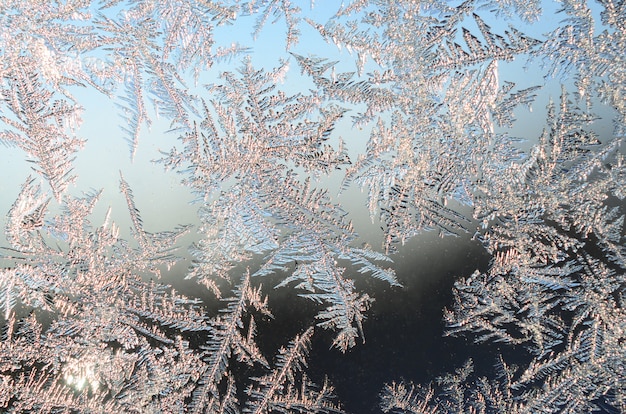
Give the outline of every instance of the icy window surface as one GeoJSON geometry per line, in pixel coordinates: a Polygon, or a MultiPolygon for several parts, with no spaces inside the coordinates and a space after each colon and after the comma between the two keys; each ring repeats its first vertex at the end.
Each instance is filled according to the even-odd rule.
{"type": "Polygon", "coordinates": [[[347,1],[262,0],[182,1],[9,1],[0,1],[0,115],[1,205],[4,230],[0,248],[0,412],[75,413],[447,413],[626,412],[626,167],[622,142],[626,133],[626,2],[615,0],[347,1]]]}

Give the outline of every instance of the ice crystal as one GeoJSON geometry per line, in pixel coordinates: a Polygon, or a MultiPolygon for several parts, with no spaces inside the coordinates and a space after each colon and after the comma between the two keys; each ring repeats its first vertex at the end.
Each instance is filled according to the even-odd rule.
{"type": "Polygon", "coordinates": [[[308,353],[315,335],[343,355],[367,340],[367,316],[376,303],[367,279],[400,288],[393,255],[400,245],[425,232],[436,231],[440,236],[473,235],[491,257],[490,267],[457,277],[444,317],[447,336],[464,336],[478,344],[493,343],[528,356],[513,367],[504,350],[492,374],[475,373],[473,360],[425,386],[404,381],[383,385],[380,408],[385,412],[551,412],[626,411],[626,352],[624,203],[626,180],[622,143],[626,129],[625,83],[626,7],[622,1],[560,1],[554,13],[551,2],[506,0],[428,1],[351,0],[322,18],[330,6],[298,1],[97,1],[73,0],[64,2],[4,1],[0,4],[0,142],[22,152],[34,171],[29,177],[5,175],[7,182],[24,183],[6,207],[0,274],[0,409],[9,412],[71,412],[344,413],[329,380],[308,375],[308,353]],[[136,158],[145,127],[169,122],[170,150],[162,149],[158,164],[177,173],[194,195],[199,225],[187,247],[191,224],[154,232],[141,216],[145,202],[134,195],[140,183],[122,170],[118,187],[131,231],[113,221],[120,211],[99,212],[104,190],[76,191],[76,159],[94,136],[82,137],[81,119],[90,109],[84,91],[106,97],[119,109],[121,131],[106,132],[129,141],[131,158],[136,158]],[[274,320],[273,299],[278,294],[265,283],[314,310],[285,336],[267,339],[274,320]],[[358,235],[348,213],[361,207],[381,229],[382,244],[373,247],[358,235]],[[196,294],[181,294],[162,277],[185,265],[196,294]],[[265,52],[255,41],[277,27],[284,31],[265,52]],[[343,198],[356,188],[366,193],[365,206],[354,207],[343,198]],[[525,109],[549,95],[550,100],[531,116],[525,109]],[[533,76],[513,74],[521,61],[533,76]],[[535,26],[545,20],[548,28],[540,36],[535,26]],[[530,124],[544,127],[533,137],[530,124]],[[368,140],[359,152],[360,136],[368,140]],[[340,182],[339,195],[330,190],[340,182]]]}

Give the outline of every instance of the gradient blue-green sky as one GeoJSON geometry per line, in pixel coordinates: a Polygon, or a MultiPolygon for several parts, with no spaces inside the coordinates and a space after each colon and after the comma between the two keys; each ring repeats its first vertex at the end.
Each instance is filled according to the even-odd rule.
{"type": "MultiPolygon", "coordinates": [[[[74,171],[77,179],[70,192],[76,194],[93,189],[104,189],[103,196],[94,213],[94,224],[99,225],[108,207],[112,207],[114,219],[126,233],[129,227],[127,208],[119,190],[119,171],[123,173],[133,192],[147,231],[168,230],[177,224],[196,223],[196,205],[190,204],[194,197],[180,182],[181,176],[173,172],[165,172],[161,165],[151,162],[161,157],[159,150],[166,151],[178,143],[177,134],[167,133],[170,124],[164,119],[158,119],[148,105],[153,121],[151,128],[143,127],[135,159],[130,161],[128,145],[120,128],[123,119],[113,100],[89,88],[73,88],[72,92],[80,105],[84,108],[82,125],[77,134],[86,140],[85,148],[77,154],[74,171]]],[[[271,17],[256,39],[252,35],[255,17],[239,18],[235,25],[218,27],[215,31],[215,47],[229,45],[234,42],[251,47],[250,58],[255,67],[273,68],[279,65],[280,59],[290,59],[290,71],[280,88],[288,93],[306,92],[313,87],[311,80],[301,75],[295,60],[285,51],[285,24],[283,20],[273,22],[271,17]]],[[[529,140],[521,146],[528,148],[541,133],[546,105],[550,97],[557,102],[560,94],[560,80],[543,78],[544,71],[540,62],[499,62],[499,82],[514,81],[519,89],[535,85],[545,86],[534,104],[532,113],[523,107],[516,111],[519,121],[511,134],[529,140]]],[[[3,147],[0,152],[0,162],[4,178],[0,183],[0,206],[5,216],[16,197],[22,184],[31,172],[25,155],[20,149],[3,147]]],[[[299,43],[290,51],[302,55],[312,54],[338,61],[337,71],[356,71],[356,56],[325,42],[316,30],[303,21],[299,43]]],[[[558,2],[544,2],[543,13],[538,23],[530,25],[517,21],[505,21],[486,10],[479,15],[497,32],[502,34],[510,23],[526,33],[539,39],[559,25],[565,15],[556,13],[559,7],[558,2]]],[[[355,188],[346,192],[339,199],[354,221],[356,229],[368,239],[376,240],[379,234],[377,224],[371,225],[365,202],[365,195],[355,188]]],[[[333,140],[341,136],[346,143],[353,159],[364,150],[371,126],[360,129],[352,128],[349,112],[335,130],[333,140]]],[[[192,93],[206,99],[210,98],[203,85],[219,81],[219,72],[236,70],[241,64],[242,56],[217,64],[201,74],[196,85],[190,74],[186,76],[192,93]]],[[[334,1],[316,1],[313,8],[308,0],[299,2],[305,17],[324,24],[337,10],[339,4],[334,1]]],[[[339,188],[340,172],[333,176],[320,178],[320,185],[327,186],[334,195],[339,188]]],[[[597,123],[601,134],[611,134],[610,111],[606,110],[607,117],[597,123]]],[[[467,19],[464,25],[477,33],[477,29],[471,19],[467,19]]],[[[370,60],[364,72],[379,68],[370,60]]],[[[594,16],[599,22],[599,9],[595,7],[594,16]]]]}

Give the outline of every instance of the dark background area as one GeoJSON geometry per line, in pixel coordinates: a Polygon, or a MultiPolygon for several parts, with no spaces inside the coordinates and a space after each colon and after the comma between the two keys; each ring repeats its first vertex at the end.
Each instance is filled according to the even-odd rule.
{"type": "MultiPolygon", "coordinates": [[[[426,384],[462,366],[467,359],[472,356],[477,374],[492,368],[500,351],[497,347],[488,344],[474,345],[466,338],[444,337],[443,308],[452,304],[452,287],[456,279],[471,275],[476,269],[487,270],[490,257],[481,245],[465,236],[440,238],[428,234],[412,240],[392,256],[398,279],[404,287],[391,287],[385,282],[360,274],[354,275],[357,290],[375,298],[364,322],[365,343],[361,340],[344,354],[332,346],[334,332],[317,328],[313,336],[306,373],[313,382],[321,386],[326,376],[335,389],[335,395],[346,411],[352,413],[379,413],[380,393],[386,383],[403,381],[426,384]]],[[[309,300],[298,297],[296,291],[287,288],[271,292],[269,304],[275,319],[258,323],[258,340],[266,355],[275,355],[280,346],[286,346],[290,339],[310,326],[319,307],[309,300]]],[[[264,280],[265,291],[276,284],[272,277],[264,280]]]]}

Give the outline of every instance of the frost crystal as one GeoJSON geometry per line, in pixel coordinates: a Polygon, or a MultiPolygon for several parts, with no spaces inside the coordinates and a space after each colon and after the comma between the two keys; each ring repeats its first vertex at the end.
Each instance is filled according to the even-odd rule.
{"type": "Polygon", "coordinates": [[[33,175],[23,177],[6,167],[6,183],[24,183],[5,207],[5,233],[0,258],[0,412],[345,413],[328,378],[318,378],[308,369],[310,345],[324,340],[341,357],[367,340],[367,316],[376,305],[370,279],[398,289],[404,281],[393,270],[398,246],[431,230],[443,237],[473,235],[491,257],[490,267],[457,277],[444,317],[447,336],[465,336],[476,344],[494,343],[528,357],[512,366],[504,350],[491,377],[476,372],[473,360],[425,385],[403,382],[381,383],[381,411],[403,413],[475,412],[482,413],[626,411],[626,243],[624,230],[626,173],[622,143],[626,133],[626,3],[614,0],[542,2],[537,0],[398,1],[354,0],[333,9],[311,2],[282,0],[160,1],[43,1],[0,2],[0,141],[32,165],[33,175]],[[146,129],[167,122],[170,145],[156,162],[182,176],[182,183],[194,193],[199,225],[189,242],[190,224],[154,232],[139,212],[146,203],[132,191],[140,186],[128,171],[119,171],[119,191],[127,212],[124,225],[115,224],[116,207],[100,212],[104,190],[89,190],[77,196],[74,185],[85,186],[75,161],[92,140],[121,138],[129,142],[131,159],[139,160],[146,129]],[[121,130],[106,130],[107,136],[83,136],[82,122],[92,109],[88,93],[112,101],[121,130]],[[272,311],[277,296],[312,311],[281,337],[270,330],[281,317],[272,311]],[[363,243],[349,217],[360,209],[380,228],[381,244],[363,243]],[[364,191],[364,207],[345,200],[355,189],[364,191]],[[178,293],[184,278],[194,285],[194,294],[178,293]],[[268,33],[276,44],[259,45],[268,33]]]}

